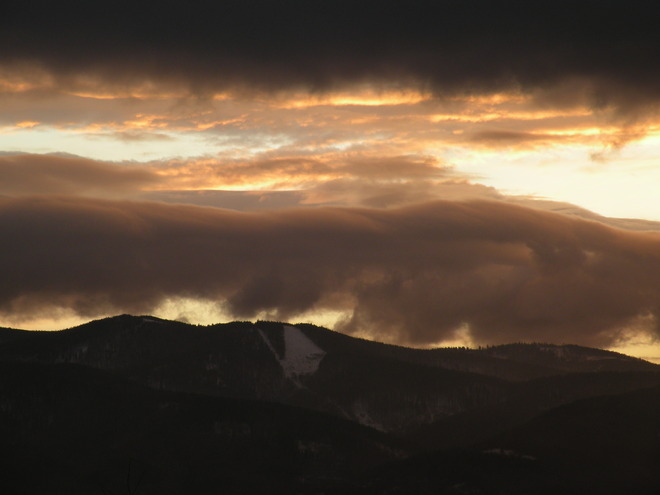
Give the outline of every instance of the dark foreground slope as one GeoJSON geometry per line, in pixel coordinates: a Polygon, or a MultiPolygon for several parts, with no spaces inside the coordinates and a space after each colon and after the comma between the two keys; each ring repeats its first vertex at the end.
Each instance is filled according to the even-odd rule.
{"type": "Polygon", "coordinates": [[[534,419],[508,432],[469,448],[445,450],[409,458],[374,470],[370,476],[342,487],[335,493],[350,494],[496,494],[500,495],[547,494],[651,495],[660,493],[660,387],[630,393],[585,399],[546,412],[534,419]]]}
{"type": "Polygon", "coordinates": [[[0,363],[0,463],[3,467],[0,482],[0,493],[124,494],[279,493],[315,493],[318,489],[332,487],[335,480],[346,479],[365,469],[407,454],[402,444],[377,431],[334,417],[277,404],[158,391],[124,380],[107,373],[75,365],[46,365],[22,363],[0,363]]]}

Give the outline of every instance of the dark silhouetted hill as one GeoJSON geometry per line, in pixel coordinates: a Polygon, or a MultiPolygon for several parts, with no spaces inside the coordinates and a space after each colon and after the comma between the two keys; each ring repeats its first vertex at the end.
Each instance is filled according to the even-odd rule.
{"type": "Polygon", "coordinates": [[[0,328],[0,447],[6,475],[0,486],[1,493],[130,493],[202,493],[500,493],[648,493],[657,486],[656,454],[660,442],[657,407],[660,366],[616,353],[572,345],[514,344],[477,349],[460,348],[420,350],[357,339],[312,325],[271,322],[237,322],[202,327],[150,317],[122,315],[55,332],[30,332],[0,328]],[[634,492],[621,491],[628,478],[635,477],[634,492]]]}
{"type": "Polygon", "coordinates": [[[352,482],[332,493],[353,494],[476,494],[541,495],[562,494],[573,495],[589,493],[604,495],[652,495],[660,492],[660,388],[654,387],[628,393],[590,398],[555,408],[503,434],[468,448],[437,451],[388,464],[373,471],[371,475],[352,482]]]}
{"type": "Polygon", "coordinates": [[[151,389],[108,373],[77,365],[63,364],[0,363],[0,462],[3,466],[0,493],[65,493],[70,494],[127,493],[127,476],[131,476],[132,489],[141,494],[220,493],[315,493],[319,486],[326,487],[334,481],[407,453],[403,444],[377,431],[338,418],[279,404],[159,391],[151,389]]]}

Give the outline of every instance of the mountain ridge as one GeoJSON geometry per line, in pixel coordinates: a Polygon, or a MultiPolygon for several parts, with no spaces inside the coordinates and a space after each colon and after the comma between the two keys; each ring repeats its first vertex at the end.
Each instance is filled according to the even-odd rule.
{"type": "Polygon", "coordinates": [[[291,325],[279,322],[235,322],[205,326],[194,325],[147,316],[118,315],[60,331],[12,334],[13,338],[0,344],[0,359],[48,363],[74,363],[110,371],[158,390],[280,402],[328,413],[383,430],[406,435],[458,414],[496,406],[502,402],[534,403],[537,410],[551,407],[584,395],[635,388],[640,383],[656,383],[660,366],[613,352],[577,346],[556,346],[548,344],[514,344],[477,349],[416,349],[359,339],[310,324],[291,325]],[[541,397],[537,385],[524,383],[552,378],[556,385],[540,387],[553,399],[541,397]],[[611,371],[620,372],[618,381],[598,380],[599,374],[611,371]],[[569,377],[574,373],[588,373],[581,382],[569,377]],[[587,381],[576,396],[573,385],[587,381]],[[642,378],[634,373],[649,373],[648,379],[642,378]]]}
{"type": "MultiPolygon", "coordinates": [[[[165,319],[149,315],[136,316],[128,314],[123,314],[114,316],[102,318],[59,330],[25,330],[16,328],[0,327],[0,343],[4,342],[6,332],[13,339],[35,333],[42,334],[55,334],[63,332],[80,332],[98,324],[111,323],[134,322],[141,321],[145,323],[173,325],[188,328],[203,328],[207,329],[218,328],[230,325],[237,325],[254,326],[275,324],[297,327],[310,331],[332,334],[335,338],[349,340],[358,345],[363,345],[390,350],[401,350],[420,354],[425,353],[429,355],[442,353],[449,354],[453,353],[482,355],[500,358],[508,358],[524,354],[515,350],[526,349],[537,349],[537,356],[544,352],[561,358],[565,354],[569,356],[583,354],[587,359],[618,360],[650,364],[660,369],[659,365],[643,359],[614,351],[572,344],[556,344],[540,342],[525,343],[521,342],[482,346],[477,348],[455,347],[418,348],[376,341],[340,333],[311,323],[289,323],[257,320],[256,322],[236,320],[231,322],[203,325],[165,319]]],[[[527,357],[524,362],[532,361],[527,357]]]]}
{"type": "MultiPolygon", "coordinates": [[[[613,404],[617,410],[631,409],[620,418],[640,418],[636,432],[655,431],[655,418],[637,411],[644,401],[624,402],[635,395],[654,401],[660,382],[660,366],[617,353],[572,345],[512,344],[475,349],[415,349],[358,339],[313,325],[262,321],[198,326],[146,316],[119,315],[60,331],[0,330],[0,430],[0,448],[7,453],[1,460],[15,473],[0,488],[7,494],[65,491],[73,494],[94,492],[89,483],[103,483],[102,493],[125,493],[118,480],[145,472],[144,494],[209,492],[271,494],[357,493],[552,493],[571,486],[590,486],[584,475],[563,465],[553,451],[534,447],[539,462],[507,453],[526,452],[527,446],[543,446],[545,431],[554,425],[562,431],[557,449],[571,449],[570,428],[583,428],[593,436],[605,434],[606,421],[587,428],[593,404],[613,404]],[[30,472],[36,472],[40,484],[20,485],[30,472]],[[560,477],[552,477],[553,469],[564,469],[560,477]],[[82,476],[72,475],[78,461],[82,476]],[[573,414],[577,425],[569,426],[573,414]]],[[[602,458],[592,472],[620,486],[625,475],[636,468],[624,459],[621,469],[612,469],[610,460],[602,458]]],[[[655,486],[656,475],[643,463],[643,488],[655,486]]],[[[622,434],[607,449],[631,448],[622,434]]],[[[636,439],[652,456],[656,438],[646,442],[636,439]]],[[[583,446],[575,446],[575,452],[590,452],[583,446]]]]}

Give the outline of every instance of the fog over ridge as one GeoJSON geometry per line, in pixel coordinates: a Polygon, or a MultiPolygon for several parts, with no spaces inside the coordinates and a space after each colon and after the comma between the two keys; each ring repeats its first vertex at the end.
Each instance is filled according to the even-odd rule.
{"type": "MultiPolygon", "coordinates": [[[[461,325],[468,324],[476,343],[520,341],[572,342],[606,348],[622,336],[623,330],[642,317],[654,323],[660,287],[660,237],[657,233],[624,231],[593,221],[496,201],[435,201],[397,208],[321,207],[252,212],[159,203],[50,196],[0,199],[0,226],[7,240],[0,249],[4,284],[0,292],[0,312],[6,315],[28,314],[43,305],[69,307],[85,317],[112,312],[148,313],[167,297],[192,297],[216,301],[236,318],[251,318],[263,311],[285,320],[311,310],[345,311],[349,316],[336,329],[364,333],[392,342],[425,346],[451,337],[461,325]]],[[[649,329],[657,336],[655,323],[649,329]]]]}

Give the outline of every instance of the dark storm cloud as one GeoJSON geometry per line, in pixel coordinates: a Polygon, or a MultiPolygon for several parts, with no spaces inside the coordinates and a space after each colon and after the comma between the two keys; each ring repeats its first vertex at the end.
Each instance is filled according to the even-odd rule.
{"type": "Polygon", "coordinates": [[[501,342],[527,340],[609,345],[627,324],[639,316],[657,315],[660,292],[660,235],[619,230],[591,221],[494,201],[432,202],[390,210],[355,208],[310,208],[248,213],[180,205],[43,197],[0,200],[1,263],[0,311],[7,314],[29,313],[45,303],[69,307],[86,316],[110,311],[149,312],[165,298],[180,296],[225,301],[230,312],[237,318],[254,317],[262,310],[285,320],[312,308],[348,310],[353,316],[339,327],[346,332],[362,331],[394,342],[424,344],[448,338],[459,325],[469,323],[477,342],[501,342]]]}
{"type": "Polygon", "coordinates": [[[201,93],[228,87],[279,89],[301,87],[322,90],[349,82],[379,81],[398,84],[414,82],[437,92],[485,92],[518,89],[536,94],[540,104],[571,105],[588,103],[598,108],[612,105],[637,110],[660,97],[657,24],[659,6],[649,1],[567,0],[528,2],[496,0],[433,1],[425,0],[390,1],[386,0],[312,2],[300,0],[262,0],[130,2],[40,2],[7,1],[0,8],[0,61],[6,64],[38,63],[55,74],[64,86],[80,75],[88,81],[98,77],[110,85],[129,85],[144,81],[181,83],[201,93]]]}
{"type": "Polygon", "coordinates": [[[11,196],[29,194],[76,194],[117,195],[130,194],[141,187],[156,183],[159,179],[156,174],[143,168],[111,164],[72,156],[18,154],[12,155],[0,156],[0,193],[11,196]]]}

